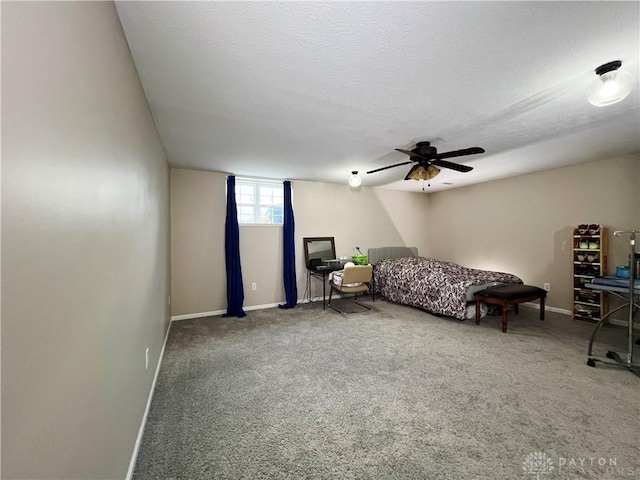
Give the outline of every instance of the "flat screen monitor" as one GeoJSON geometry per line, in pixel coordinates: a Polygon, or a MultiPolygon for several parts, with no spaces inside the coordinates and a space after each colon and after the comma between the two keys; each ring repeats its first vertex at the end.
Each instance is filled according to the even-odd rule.
{"type": "Polygon", "coordinates": [[[334,237],[307,237],[303,239],[306,268],[311,269],[326,261],[336,259],[336,255],[334,237]]]}

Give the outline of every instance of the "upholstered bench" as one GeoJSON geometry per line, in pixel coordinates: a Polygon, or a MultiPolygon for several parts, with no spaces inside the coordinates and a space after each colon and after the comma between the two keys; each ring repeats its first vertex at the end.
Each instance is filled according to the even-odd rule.
{"type": "Polygon", "coordinates": [[[509,305],[514,305],[514,311],[518,315],[518,304],[540,299],[540,320],[544,320],[545,300],[547,292],[543,289],[538,287],[526,285],[514,284],[516,285],[505,285],[493,287],[475,293],[476,309],[476,325],[480,325],[480,303],[483,302],[502,306],[502,331],[507,333],[507,316],[509,305]]]}

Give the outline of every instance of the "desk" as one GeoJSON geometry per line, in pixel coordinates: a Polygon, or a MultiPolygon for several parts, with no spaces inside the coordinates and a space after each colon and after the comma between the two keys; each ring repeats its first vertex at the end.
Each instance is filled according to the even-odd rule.
{"type": "Polygon", "coordinates": [[[311,292],[311,277],[322,278],[323,294],[323,310],[327,309],[326,308],[326,281],[328,274],[334,271],[342,270],[344,267],[340,265],[338,266],[320,266],[313,269],[308,269],[307,274],[307,288],[309,293],[310,301],[312,297],[311,292]]]}
{"type": "MultiPolygon", "coordinates": [[[[603,316],[596,326],[592,334],[589,344],[587,365],[595,368],[595,362],[597,362],[626,368],[640,377],[640,363],[634,363],[633,356],[634,343],[633,338],[634,332],[633,328],[635,315],[640,309],[640,289],[634,285],[633,291],[628,287],[590,283],[583,285],[587,288],[601,291],[605,291],[628,302],[615,308],[603,316]],[[612,314],[622,309],[629,307],[628,330],[628,349],[626,362],[618,353],[609,350],[606,355],[607,359],[613,360],[613,362],[601,359],[592,355],[593,345],[596,335],[599,330],[608,320],[612,314]]],[[[635,344],[640,344],[638,340],[635,344]]]]}

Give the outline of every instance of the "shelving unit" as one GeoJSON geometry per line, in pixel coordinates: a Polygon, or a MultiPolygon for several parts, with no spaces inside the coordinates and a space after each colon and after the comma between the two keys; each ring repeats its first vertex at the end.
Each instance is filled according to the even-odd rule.
{"type": "Polygon", "coordinates": [[[572,254],[573,264],[573,279],[574,283],[573,294],[573,315],[575,319],[597,322],[607,313],[607,293],[603,291],[595,291],[584,287],[585,284],[590,282],[593,278],[606,275],[608,255],[607,242],[607,229],[601,225],[589,224],[583,224],[573,229],[573,250],[572,254]]]}

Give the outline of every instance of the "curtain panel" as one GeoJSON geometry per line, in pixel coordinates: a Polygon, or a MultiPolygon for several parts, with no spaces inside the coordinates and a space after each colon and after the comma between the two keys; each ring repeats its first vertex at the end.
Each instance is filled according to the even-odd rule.
{"type": "Polygon", "coordinates": [[[229,176],[227,179],[227,196],[225,230],[225,255],[227,287],[227,310],[223,317],[235,316],[240,318],[246,316],[243,307],[244,294],[239,243],[239,227],[237,217],[237,209],[235,197],[235,176],[229,176]]]}
{"type": "Polygon", "coordinates": [[[297,291],[295,261],[295,223],[292,202],[292,188],[290,181],[283,181],[284,195],[283,230],[283,279],[286,303],[278,306],[281,308],[292,308],[296,306],[297,302],[297,291]]]}

